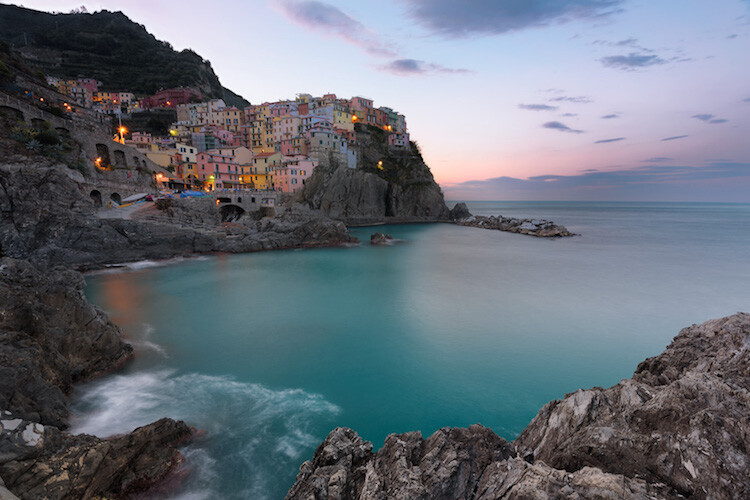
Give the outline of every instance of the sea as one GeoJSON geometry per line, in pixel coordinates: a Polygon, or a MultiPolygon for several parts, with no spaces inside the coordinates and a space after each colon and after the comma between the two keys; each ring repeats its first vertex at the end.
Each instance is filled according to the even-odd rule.
{"type": "Polygon", "coordinates": [[[361,246],[212,256],[169,262],[143,262],[116,271],[87,276],[86,297],[109,313],[135,348],[135,360],[120,372],[77,387],[72,398],[72,431],[105,436],[126,432],[165,416],[180,419],[205,432],[181,449],[190,473],[176,499],[283,499],[301,465],[336,426],[351,427],[378,449],[388,434],[419,430],[425,438],[441,427],[483,424],[510,441],[519,434],[545,403],[582,388],[609,387],[632,375],[640,361],[660,353],[684,326],[750,309],[750,204],[693,203],[468,202],[471,213],[553,220],[579,235],[555,240],[446,224],[393,225],[352,229],[362,242],[361,246]],[[375,231],[389,233],[396,241],[390,246],[369,246],[369,236],[375,231]]]}

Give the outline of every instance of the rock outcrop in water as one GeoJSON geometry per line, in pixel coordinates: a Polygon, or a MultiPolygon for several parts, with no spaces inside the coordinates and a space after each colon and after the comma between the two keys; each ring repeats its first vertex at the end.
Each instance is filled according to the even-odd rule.
{"type": "Polygon", "coordinates": [[[662,355],[641,362],[633,378],[608,389],[580,390],[545,406],[516,441],[510,444],[478,424],[467,429],[441,429],[425,441],[418,432],[389,436],[381,450],[373,454],[371,443],[365,442],[351,429],[336,428],[316,451],[312,461],[304,463],[286,499],[329,498],[333,499],[438,498],[490,499],[561,498],[675,499],[679,498],[724,499],[750,498],[750,372],[750,314],[742,313],[683,329],[662,355]]]}
{"type": "Polygon", "coordinates": [[[449,210],[445,204],[443,194],[415,145],[403,150],[388,148],[387,133],[377,127],[357,124],[357,169],[352,169],[333,158],[325,158],[306,182],[301,198],[312,208],[320,210],[330,218],[342,221],[349,225],[364,225],[384,223],[445,221],[449,219],[449,210]]]}
{"type": "Polygon", "coordinates": [[[450,218],[455,224],[486,229],[491,229],[528,235],[539,237],[553,238],[560,237],[575,236],[575,234],[568,231],[565,227],[546,220],[526,219],[509,218],[501,216],[475,216],[470,213],[465,203],[457,203],[450,212],[450,218]]]}
{"type": "Polygon", "coordinates": [[[101,310],[87,302],[83,293],[83,276],[78,272],[62,269],[41,271],[27,261],[4,258],[0,260],[0,474],[7,488],[21,498],[37,499],[120,497],[130,492],[148,489],[160,481],[179,464],[181,458],[174,445],[190,436],[192,431],[183,423],[165,419],[120,437],[101,439],[85,435],[73,436],[65,432],[68,414],[66,395],[75,383],[115,369],[130,357],[132,348],[121,339],[119,330],[101,310]]]}

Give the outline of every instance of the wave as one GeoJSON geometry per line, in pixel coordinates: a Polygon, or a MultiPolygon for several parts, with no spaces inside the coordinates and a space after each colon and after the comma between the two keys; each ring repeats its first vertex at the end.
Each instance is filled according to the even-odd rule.
{"type": "Polygon", "coordinates": [[[208,256],[189,256],[185,257],[177,257],[159,260],[146,260],[130,262],[126,262],[108,265],[104,268],[86,272],[85,274],[92,276],[137,271],[187,262],[207,260],[211,257],[208,256]]]}
{"type": "Polygon", "coordinates": [[[320,396],[297,389],[273,390],[258,384],[240,382],[230,377],[192,373],[180,374],[175,370],[164,369],[154,371],[112,376],[81,388],[72,404],[71,431],[104,437],[128,432],[166,416],[185,422],[208,433],[182,449],[193,472],[180,498],[193,499],[223,497],[274,498],[294,481],[288,476],[325,436],[340,409],[320,396]]]}

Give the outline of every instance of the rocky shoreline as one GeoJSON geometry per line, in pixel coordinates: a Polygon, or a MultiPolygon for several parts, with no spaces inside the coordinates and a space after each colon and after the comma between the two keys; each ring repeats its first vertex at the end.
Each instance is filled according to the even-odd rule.
{"type": "Polygon", "coordinates": [[[120,329],[100,309],[88,303],[83,293],[84,280],[80,273],[67,269],[41,270],[28,261],[3,258],[0,262],[0,475],[6,488],[22,499],[37,499],[121,497],[157,486],[174,473],[183,460],[176,446],[190,437],[193,431],[183,422],[163,419],[125,435],[102,439],[86,435],[72,435],[66,432],[68,415],[67,398],[74,384],[115,370],[132,357],[132,348],[122,340],[120,329]]]}
{"type": "Polygon", "coordinates": [[[622,499],[728,499],[750,498],[750,420],[750,314],[740,313],[683,329],[663,353],[640,363],[633,377],[607,389],[580,390],[545,405],[518,438],[510,444],[480,424],[464,429],[442,428],[425,440],[419,432],[390,435],[377,453],[351,429],[336,428],[317,449],[312,460],[303,463],[286,500],[315,498],[368,500],[392,498],[435,499],[617,498],[622,499]]]}

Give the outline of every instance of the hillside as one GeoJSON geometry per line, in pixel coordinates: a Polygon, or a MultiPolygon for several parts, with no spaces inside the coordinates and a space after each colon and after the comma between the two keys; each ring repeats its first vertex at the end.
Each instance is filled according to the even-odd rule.
{"type": "Polygon", "coordinates": [[[222,98],[230,105],[245,106],[249,104],[246,100],[221,85],[209,62],[191,50],[175,51],[169,43],[158,40],[141,25],[133,22],[121,12],[102,11],[91,14],[52,14],[10,5],[0,5],[0,40],[5,41],[17,51],[29,67],[49,75],[67,78],[90,77],[104,82],[103,90],[121,91],[126,90],[139,94],[153,94],[161,88],[184,86],[196,87],[209,97],[222,98]]]}

